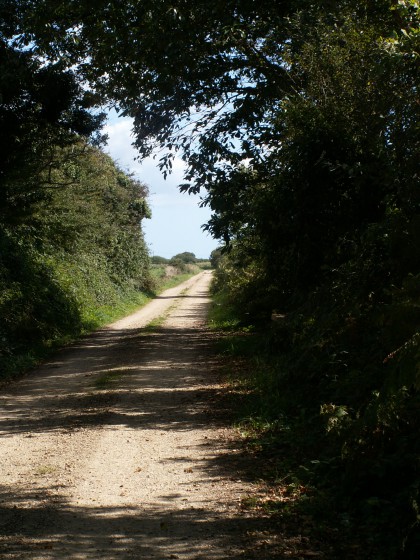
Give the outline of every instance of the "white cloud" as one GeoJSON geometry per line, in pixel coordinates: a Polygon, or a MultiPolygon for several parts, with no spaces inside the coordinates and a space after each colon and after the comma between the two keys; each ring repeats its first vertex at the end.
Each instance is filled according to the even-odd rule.
{"type": "Polygon", "coordinates": [[[151,187],[152,192],[157,188],[166,192],[170,192],[175,187],[182,182],[185,169],[185,164],[180,157],[175,157],[172,163],[172,171],[165,180],[162,173],[158,168],[159,156],[147,158],[140,162],[138,159],[138,152],[132,144],[134,140],[132,129],[132,120],[127,118],[115,120],[115,118],[104,127],[104,131],[109,137],[107,145],[105,149],[121,167],[125,170],[135,174],[138,178],[146,183],[151,187]]]}
{"type": "Polygon", "coordinates": [[[131,144],[133,141],[132,132],[131,134],[132,124],[129,119],[122,119],[122,120],[113,124],[109,123],[104,127],[104,131],[109,137],[106,151],[112,154],[113,158],[118,161],[123,161],[125,162],[130,159],[133,160],[136,155],[135,151],[131,144]]]}
{"type": "Polygon", "coordinates": [[[108,124],[104,127],[104,131],[109,137],[108,144],[105,151],[109,153],[122,169],[135,174],[137,178],[148,186],[150,191],[149,200],[152,211],[152,219],[142,222],[146,237],[152,253],[167,257],[186,251],[191,251],[198,257],[208,257],[212,249],[219,244],[207,234],[202,231],[201,225],[209,220],[210,214],[209,208],[199,208],[200,197],[179,192],[178,185],[183,182],[185,163],[177,156],[173,161],[172,173],[165,179],[157,167],[159,158],[148,158],[141,162],[136,159],[138,154],[133,146],[132,123],[131,119],[118,117],[115,112],[111,112],[108,124]]]}

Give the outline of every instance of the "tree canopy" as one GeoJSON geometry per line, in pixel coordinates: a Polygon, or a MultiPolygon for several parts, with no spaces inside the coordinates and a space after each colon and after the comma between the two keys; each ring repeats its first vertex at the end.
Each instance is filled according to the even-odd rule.
{"type": "MultiPolygon", "coordinates": [[[[103,114],[94,114],[90,110],[95,104],[94,97],[83,89],[79,77],[61,61],[55,61],[47,65],[30,49],[23,50],[18,48],[2,34],[3,30],[0,26],[0,125],[1,129],[0,144],[0,222],[16,222],[31,210],[32,204],[44,196],[49,189],[55,187],[52,178],[53,171],[57,166],[57,149],[75,145],[78,137],[89,138],[93,143],[100,141],[100,131],[103,121],[103,114]]],[[[64,181],[67,185],[70,179],[67,177],[64,181]]]]}
{"type": "Polygon", "coordinates": [[[418,524],[419,482],[418,462],[419,356],[420,207],[419,186],[419,3],[415,0],[216,0],[212,2],[201,0],[97,0],[94,10],[87,0],[58,3],[54,0],[3,0],[0,9],[0,37],[3,56],[1,85],[0,120],[10,139],[2,147],[2,219],[10,221],[44,195],[35,177],[53,177],[55,147],[65,149],[81,135],[91,139],[101,120],[91,110],[108,104],[134,120],[134,142],[142,158],[159,150],[162,173],[170,172],[174,156],[187,162],[182,191],[200,193],[214,212],[206,228],[224,244],[223,256],[218,255],[217,283],[246,320],[267,321],[275,309],[288,317],[271,342],[284,353],[281,372],[276,372],[277,393],[283,379],[308,401],[296,408],[320,425],[320,410],[325,411],[335,429],[328,429],[331,472],[340,464],[344,488],[354,488],[361,512],[370,481],[380,469],[382,486],[376,490],[381,504],[395,502],[401,539],[389,555],[408,542],[418,524]],[[405,470],[405,485],[395,484],[397,467],[405,470]],[[25,188],[15,174],[27,167],[25,188]]]}
{"type": "MultiPolygon", "coordinates": [[[[278,124],[285,114],[287,104],[297,99],[309,103],[316,98],[315,91],[310,91],[308,80],[309,61],[324,48],[324,62],[311,72],[312,90],[315,72],[327,98],[334,94],[334,83],[329,80],[326,60],[334,57],[344,72],[348,55],[346,29],[351,21],[363,26],[375,47],[377,72],[387,71],[393,53],[403,55],[415,38],[412,31],[416,24],[416,2],[385,0],[355,2],[351,0],[312,2],[306,0],[248,1],[236,0],[209,2],[138,0],[125,2],[99,1],[93,10],[86,0],[58,4],[51,0],[38,2],[6,0],[3,8],[14,25],[4,26],[4,32],[22,46],[31,47],[53,60],[64,61],[90,83],[93,90],[124,113],[134,118],[135,141],[141,156],[149,155],[154,147],[164,147],[166,151],[161,160],[162,170],[169,172],[174,154],[180,152],[188,165],[185,188],[194,191],[225,179],[244,159],[258,166],[284,140],[278,124]],[[332,42],[325,43],[327,30],[333,30],[332,42]],[[301,55],[306,52],[306,67],[301,55]]],[[[410,65],[407,60],[405,76],[410,81],[410,65]]],[[[353,30],[353,45],[360,51],[357,41],[353,30]]],[[[359,36],[366,47],[368,39],[359,36]]],[[[372,70],[367,59],[367,74],[372,70]]]]}

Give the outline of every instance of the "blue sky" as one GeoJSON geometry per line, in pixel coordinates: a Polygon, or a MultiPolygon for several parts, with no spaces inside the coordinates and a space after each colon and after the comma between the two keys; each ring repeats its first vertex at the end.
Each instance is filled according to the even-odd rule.
{"type": "Polygon", "coordinates": [[[135,160],[136,152],[132,145],[131,120],[127,118],[120,118],[112,111],[104,130],[109,136],[108,144],[105,149],[122,169],[134,173],[137,178],[148,186],[150,191],[149,202],[152,212],[152,220],[143,220],[143,228],[151,255],[158,255],[168,258],[185,251],[193,252],[199,258],[207,258],[213,249],[217,248],[218,242],[202,230],[201,226],[210,218],[210,209],[198,207],[200,200],[198,196],[182,194],[177,190],[177,185],[183,181],[183,173],[184,165],[181,159],[175,159],[172,174],[165,180],[157,167],[157,159],[148,158],[141,163],[135,160]]]}

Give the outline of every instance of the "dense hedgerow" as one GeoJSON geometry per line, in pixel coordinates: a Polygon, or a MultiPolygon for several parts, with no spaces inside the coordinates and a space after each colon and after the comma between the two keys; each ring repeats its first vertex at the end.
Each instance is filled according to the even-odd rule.
{"type": "Polygon", "coordinates": [[[66,149],[60,150],[55,168],[49,174],[49,184],[31,207],[31,212],[14,225],[4,223],[0,235],[0,368],[3,374],[17,371],[30,364],[50,346],[62,342],[104,322],[125,309],[124,302],[135,305],[145,300],[145,294],[151,287],[148,253],[141,227],[141,220],[149,214],[146,201],[147,191],[144,186],[117,168],[110,158],[98,149],[79,145],[78,156],[69,158],[66,149]]]}

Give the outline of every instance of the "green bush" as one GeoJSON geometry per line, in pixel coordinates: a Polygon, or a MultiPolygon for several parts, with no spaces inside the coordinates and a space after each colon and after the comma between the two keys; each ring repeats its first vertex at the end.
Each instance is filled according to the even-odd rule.
{"type": "Polygon", "coordinates": [[[45,192],[45,196],[32,205],[31,213],[12,228],[6,223],[0,224],[0,369],[3,375],[12,374],[32,364],[50,348],[114,318],[116,313],[121,313],[145,301],[145,293],[152,288],[147,248],[143,238],[140,222],[148,213],[145,187],[120,171],[110,158],[97,149],[87,146],[73,157],[61,149],[61,164],[49,172],[49,180],[58,186],[45,192]],[[73,180],[63,186],[71,173],[73,180]]]}

